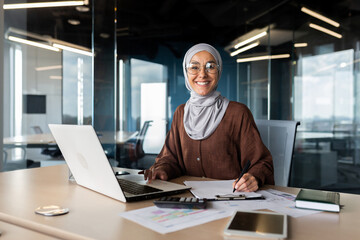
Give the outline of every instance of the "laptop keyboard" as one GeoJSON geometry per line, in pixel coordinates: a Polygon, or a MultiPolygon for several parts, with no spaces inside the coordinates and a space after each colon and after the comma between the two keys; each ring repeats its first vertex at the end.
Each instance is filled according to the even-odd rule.
{"type": "Polygon", "coordinates": [[[118,179],[118,181],[123,191],[126,192],[130,193],[134,195],[144,194],[149,193],[160,192],[163,190],[152,187],[146,185],[142,185],[134,182],[123,179],[118,179]]]}

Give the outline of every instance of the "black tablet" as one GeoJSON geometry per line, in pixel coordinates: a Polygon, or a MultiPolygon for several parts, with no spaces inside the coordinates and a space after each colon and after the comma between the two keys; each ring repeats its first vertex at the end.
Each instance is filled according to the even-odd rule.
{"type": "Polygon", "coordinates": [[[284,214],[275,213],[271,212],[251,211],[236,211],[229,222],[224,231],[225,236],[241,236],[245,237],[268,238],[283,239],[287,237],[287,216],[284,214]]]}

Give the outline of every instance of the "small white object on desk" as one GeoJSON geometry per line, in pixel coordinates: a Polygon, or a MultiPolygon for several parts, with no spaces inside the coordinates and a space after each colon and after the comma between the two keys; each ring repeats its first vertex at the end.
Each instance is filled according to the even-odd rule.
{"type": "Polygon", "coordinates": [[[70,211],[69,210],[68,208],[64,208],[60,206],[54,205],[49,205],[45,206],[42,206],[35,209],[35,213],[38,214],[46,216],[57,216],[66,214],[70,211]]]}

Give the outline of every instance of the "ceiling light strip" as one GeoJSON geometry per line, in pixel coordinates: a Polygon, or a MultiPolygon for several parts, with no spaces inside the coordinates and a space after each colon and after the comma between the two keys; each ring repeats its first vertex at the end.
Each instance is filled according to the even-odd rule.
{"type": "Polygon", "coordinates": [[[72,52],[88,56],[93,56],[93,53],[88,51],[83,50],[71,47],[59,44],[54,43],[53,46],[57,48],[58,48],[72,52]]]}
{"type": "Polygon", "coordinates": [[[62,78],[62,76],[58,76],[53,75],[49,76],[50,79],[55,80],[61,80],[62,78]]]}
{"type": "Polygon", "coordinates": [[[306,43],[295,43],[294,46],[295,48],[306,47],[309,45],[306,43]]]}
{"type": "Polygon", "coordinates": [[[34,69],[37,71],[45,71],[58,69],[62,69],[62,65],[53,65],[52,66],[48,66],[38,67],[34,69]]]}
{"type": "Polygon", "coordinates": [[[16,37],[10,36],[7,38],[12,41],[21,43],[37,47],[41,48],[58,52],[60,51],[60,49],[55,47],[40,43],[24,39],[16,37]]]}
{"type": "Polygon", "coordinates": [[[230,56],[232,56],[232,57],[239,54],[240,53],[246,51],[259,45],[260,43],[259,41],[254,43],[239,49],[231,53],[230,52],[230,56]]]}
{"type": "Polygon", "coordinates": [[[281,54],[277,55],[268,55],[253,57],[245,58],[241,58],[237,59],[238,64],[239,63],[248,62],[264,60],[274,59],[289,58],[290,56],[290,54],[281,54]]]}
{"type": "Polygon", "coordinates": [[[236,49],[247,44],[260,38],[268,34],[266,33],[268,32],[264,31],[248,39],[236,44],[234,47],[236,49]]]}
{"type": "Polygon", "coordinates": [[[310,27],[319,31],[321,31],[327,34],[335,37],[340,39],[341,37],[342,39],[342,35],[340,34],[325,28],[315,24],[311,23],[309,25],[310,27]]]}
{"type": "Polygon", "coordinates": [[[276,59],[289,58],[290,56],[290,54],[280,54],[278,55],[270,55],[270,59],[276,59]]]}
{"type": "Polygon", "coordinates": [[[30,3],[26,3],[8,4],[4,4],[3,7],[5,9],[17,9],[36,8],[56,7],[76,6],[80,6],[85,5],[87,1],[56,1],[54,2],[48,2],[30,3]]]}
{"type": "Polygon", "coordinates": [[[336,27],[339,27],[340,25],[339,23],[332,20],[324,16],[309,9],[305,7],[303,7],[302,6],[301,11],[305,13],[321,20],[327,23],[336,27]]]}

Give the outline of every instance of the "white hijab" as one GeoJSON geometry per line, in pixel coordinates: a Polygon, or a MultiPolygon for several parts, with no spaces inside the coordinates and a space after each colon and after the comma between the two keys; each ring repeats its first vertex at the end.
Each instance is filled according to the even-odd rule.
{"type": "Polygon", "coordinates": [[[187,75],[186,67],[189,63],[195,54],[202,51],[206,51],[213,55],[217,64],[219,65],[219,69],[218,78],[220,79],[222,71],[222,60],[218,51],[210,45],[204,43],[200,43],[190,48],[185,55],[183,62],[183,68],[185,79],[185,84],[191,95],[188,101],[186,102],[184,112],[184,119],[183,119],[185,130],[189,137],[195,140],[200,140],[205,139],[211,135],[216,129],[220,123],[225,113],[229,103],[229,99],[222,97],[220,92],[216,91],[217,85],[212,92],[204,96],[197,94],[190,85],[187,75]]]}

